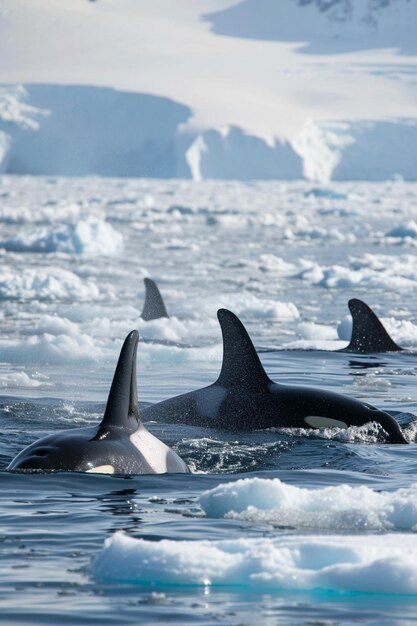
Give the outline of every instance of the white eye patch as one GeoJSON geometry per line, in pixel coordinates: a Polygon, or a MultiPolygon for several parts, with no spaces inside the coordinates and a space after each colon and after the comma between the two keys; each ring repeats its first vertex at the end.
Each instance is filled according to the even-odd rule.
{"type": "Polygon", "coordinates": [[[91,473],[110,474],[114,474],[115,470],[113,466],[109,465],[101,465],[103,466],[99,466],[86,470],[86,473],[91,473]]]}
{"type": "Polygon", "coordinates": [[[349,427],[345,422],[338,420],[321,416],[306,416],[304,419],[305,423],[312,427],[316,429],[323,428],[339,428],[346,429],[349,427]]]}

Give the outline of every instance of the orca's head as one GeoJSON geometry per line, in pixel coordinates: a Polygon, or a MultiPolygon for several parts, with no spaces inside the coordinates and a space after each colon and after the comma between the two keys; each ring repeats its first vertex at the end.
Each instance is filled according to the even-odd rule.
{"type": "Polygon", "coordinates": [[[33,443],[20,452],[8,466],[8,470],[39,471],[63,471],[86,472],[94,471],[98,467],[102,468],[102,473],[114,473],[114,454],[110,452],[107,445],[100,445],[94,436],[97,431],[96,427],[89,427],[47,436],[33,443]]]}
{"type": "Polygon", "coordinates": [[[391,415],[365,402],[340,394],[319,389],[303,388],[294,388],[296,395],[292,404],[292,410],[298,412],[307,426],[314,428],[347,428],[351,426],[361,426],[374,422],[378,423],[388,434],[387,440],[391,443],[408,443],[399,425],[391,415]]]}

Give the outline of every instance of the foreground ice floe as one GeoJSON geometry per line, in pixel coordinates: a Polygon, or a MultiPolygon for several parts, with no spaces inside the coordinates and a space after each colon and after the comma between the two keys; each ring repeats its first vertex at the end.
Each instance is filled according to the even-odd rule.
{"type": "Polygon", "coordinates": [[[163,540],[158,542],[128,537],[122,532],[118,532],[107,540],[93,568],[93,575],[102,582],[122,582],[154,586],[172,585],[177,586],[226,586],[251,587],[251,590],[267,591],[296,590],[324,590],[391,594],[417,594],[417,536],[391,534],[367,537],[365,543],[362,537],[348,535],[344,536],[313,537],[301,536],[282,536],[274,538],[245,538],[233,540],[213,541],[204,540],[188,541],[163,540]]]}
{"type": "Polygon", "coordinates": [[[120,532],[107,539],[103,549],[93,566],[93,577],[106,582],[114,581],[153,586],[224,586],[249,587],[253,590],[328,590],[333,591],[417,595],[417,537],[414,533],[417,529],[417,484],[391,492],[374,490],[365,486],[350,486],[346,484],[312,489],[286,484],[277,479],[247,478],[218,486],[201,494],[199,502],[208,517],[236,520],[275,527],[304,533],[308,530],[333,532],[330,536],[277,534],[259,538],[251,537],[219,541],[181,541],[163,540],[158,542],[132,538],[120,532]]]}
{"type": "Polygon", "coordinates": [[[313,528],[344,532],[402,530],[417,531],[417,484],[392,492],[377,492],[365,486],[353,487],[346,484],[316,489],[308,489],[283,483],[278,479],[249,478],[223,484],[200,495],[200,504],[207,516],[216,518],[223,517],[272,524],[276,526],[291,526],[295,528],[313,528]]]}

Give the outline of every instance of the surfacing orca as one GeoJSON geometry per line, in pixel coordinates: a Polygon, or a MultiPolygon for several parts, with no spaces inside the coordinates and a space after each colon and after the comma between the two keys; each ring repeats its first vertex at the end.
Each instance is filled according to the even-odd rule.
{"type": "Polygon", "coordinates": [[[338,351],[341,352],[346,352],[368,354],[372,353],[395,352],[404,350],[395,343],[386,330],[382,323],[372,309],[365,303],[358,299],[352,299],[347,303],[352,316],[352,333],[349,345],[345,348],[338,351]]]}
{"type": "Polygon", "coordinates": [[[148,431],[141,422],[138,405],[136,370],[136,358],[139,335],[137,331],[132,331],[127,337],[123,345],[115,372],[102,422],[97,426],[78,428],[52,434],[42,438],[22,450],[8,466],[7,470],[21,470],[66,471],[113,474],[154,474],[170,472],[184,473],[189,471],[186,465],[177,454],[148,431]]]}
{"type": "Polygon", "coordinates": [[[315,428],[361,426],[370,422],[378,422],[388,434],[388,441],[392,443],[407,443],[399,425],[392,416],[366,403],[341,394],[313,388],[279,384],[272,381],[267,375],[245,327],[233,313],[225,309],[219,309],[218,315],[223,337],[223,361],[220,374],[216,382],[206,387],[163,401],[145,409],[142,414],[143,419],[187,424],[218,428],[233,431],[246,431],[277,427],[315,428]]]}
{"type": "Polygon", "coordinates": [[[163,300],[159,290],[155,282],[149,278],[144,278],[145,292],[145,301],[142,312],[140,317],[145,321],[149,321],[165,317],[165,319],[169,317],[163,300]]]}

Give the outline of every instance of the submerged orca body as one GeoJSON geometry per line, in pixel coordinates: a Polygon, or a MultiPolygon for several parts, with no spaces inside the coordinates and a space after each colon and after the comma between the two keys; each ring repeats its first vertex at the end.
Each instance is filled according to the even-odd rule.
{"type": "Polygon", "coordinates": [[[144,278],[145,292],[145,301],[141,315],[141,318],[145,321],[149,321],[161,318],[169,318],[163,299],[155,282],[149,278],[144,278]]]}
{"type": "Polygon", "coordinates": [[[388,440],[393,443],[407,443],[399,425],[392,416],[364,402],[339,394],[319,389],[274,383],[267,375],[245,327],[233,313],[221,308],[217,313],[223,336],[223,362],[219,377],[215,383],[207,387],[169,399],[151,406],[143,411],[143,417],[149,420],[180,423],[238,431],[246,431],[277,427],[313,428],[361,426],[370,422],[378,422],[388,434],[388,440]]]}
{"type": "Polygon", "coordinates": [[[123,345],[115,372],[102,422],[97,426],[77,428],[62,432],[55,433],[38,440],[21,451],[9,465],[8,470],[51,470],[117,474],[150,474],[170,472],[189,472],[187,466],[177,454],[148,431],[141,422],[139,414],[136,375],[136,357],[139,334],[133,330],[127,337],[123,345]]]}
{"type": "Polygon", "coordinates": [[[365,354],[402,351],[402,348],[395,343],[386,330],[382,323],[372,309],[365,303],[358,299],[352,299],[347,303],[352,316],[352,333],[349,345],[338,352],[345,352],[365,354]]]}

